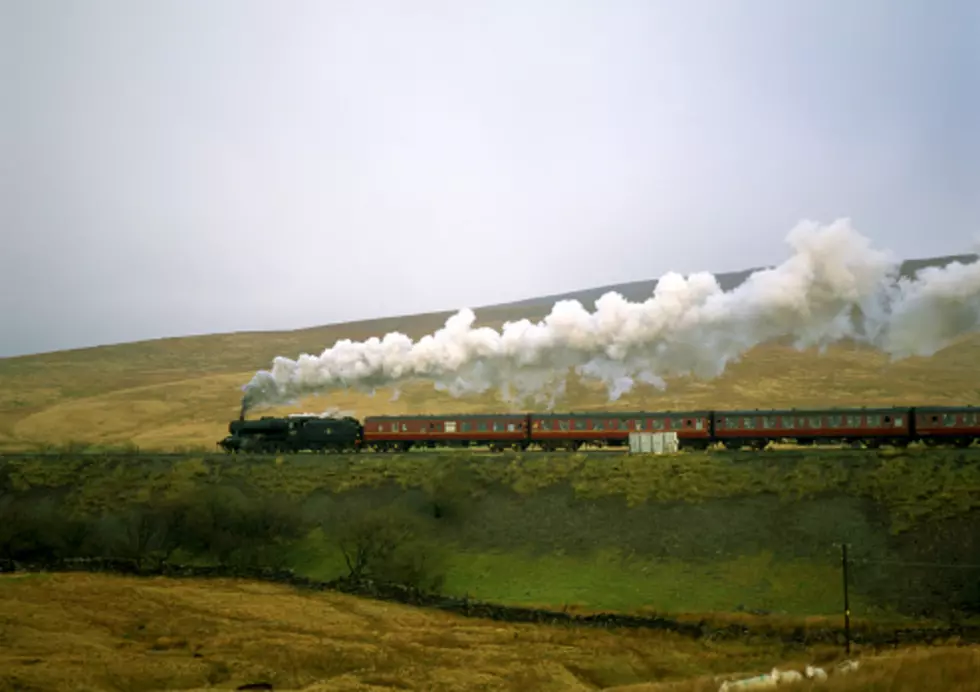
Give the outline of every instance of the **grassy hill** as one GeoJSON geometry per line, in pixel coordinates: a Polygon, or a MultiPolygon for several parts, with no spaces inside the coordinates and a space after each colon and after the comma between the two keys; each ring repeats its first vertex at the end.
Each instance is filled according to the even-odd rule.
{"type": "MultiPolygon", "coordinates": [[[[132,442],[147,450],[199,446],[212,447],[238,412],[242,385],[277,355],[293,357],[303,352],[318,353],[341,338],[360,340],[398,330],[416,339],[441,327],[451,312],[361,321],[286,332],[247,332],[157,340],[0,359],[0,451],[76,441],[109,446],[132,442]]],[[[781,406],[922,403],[980,403],[980,369],[975,367],[980,339],[971,336],[929,359],[911,359],[893,364],[880,352],[848,345],[832,348],[824,355],[798,352],[780,343],[758,347],[714,382],[701,382],[686,378],[669,380],[666,392],[642,386],[616,403],[609,404],[602,389],[573,382],[558,405],[565,408],[596,409],[781,406]]],[[[396,402],[383,390],[375,398],[343,392],[278,411],[321,410],[331,407],[354,411],[356,415],[447,410],[487,411],[500,408],[491,395],[455,400],[422,382],[405,388],[396,402]]],[[[477,309],[478,324],[499,327],[506,321],[520,318],[541,319],[557,299],[577,298],[591,308],[591,301],[610,289],[637,301],[649,296],[656,282],[637,282],[477,309]]],[[[971,261],[974,255],[909,261],[902,268],[907,275],[924,266],[943,265],[954,260],[971,261]]],[[[750,272],[744,271],[718,275],[723,288],[737,286],[750,272]]]]}

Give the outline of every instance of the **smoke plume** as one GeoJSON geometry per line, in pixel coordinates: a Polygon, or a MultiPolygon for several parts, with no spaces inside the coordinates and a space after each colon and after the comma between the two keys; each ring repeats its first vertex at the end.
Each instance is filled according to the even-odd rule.
{"type": "Polygon", "coordinates": [[[611,401],[621,397],[638,381],[664,388],[664,377],[690,374],[705,380],[719,376],[728,365],[757,344],[790,336],[798,348],[823,347],[846,338],[874,346],[896,358],[933,355],[960,335],[976,330],[980,321],[980,262],[925,269],[911,279],[899,276],[900,263],[888,253],[877,250],[844,219],[825,226],[803,221],[786,236],[792,255],[780,266],[755,273],[735,289],[724,293],[711,273],[698,273],[687,278],[672,272],[661,277],[650,299],[634,304],[613,291],[600,297],[591,313],[576,300],[559,301],[540,323],[523,320],[504,324],[500,332],[486,327],[474,328],[475,313],[467,308],[449,318],[443,328],[415,342],[397,331],[361,342],[341,339],[318,356],[305,354],[296,359],[275,357],[271,370],[258,372],[244,388],[246,407],[285,404],[307,395],[347,388],[373,393],[377,387],[397,387],[412,379],[424,379],[457,397],[498,388],[507,401],[550,405],[563,390],[568,372],[605,383],[611,401]]]}

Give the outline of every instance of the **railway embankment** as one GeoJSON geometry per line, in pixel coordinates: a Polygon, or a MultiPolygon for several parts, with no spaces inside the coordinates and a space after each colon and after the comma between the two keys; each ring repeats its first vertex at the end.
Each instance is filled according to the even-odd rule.
{"type": "Polygon", "coordinates": [[[791,616],[833,616],[841,610],[841,543],[850,546],[851,607],[855,614],[883,620],[892,616],[962,618],[976,612],[980,597],[980,454],[975,450],[908,449],[693,453],[659,456],[592,454],[504,454],[304,455],[269,457],[122,455],[7,456],[0,458],[0,556],[23,562],[84,558],[138,559],[147,565],[174,561],[219,569],[289,568],[305,578],[323,581],[393,581],[450,598],[464,597],[516,607],[563,606],[664,613],[741,611],[791,616]]]}

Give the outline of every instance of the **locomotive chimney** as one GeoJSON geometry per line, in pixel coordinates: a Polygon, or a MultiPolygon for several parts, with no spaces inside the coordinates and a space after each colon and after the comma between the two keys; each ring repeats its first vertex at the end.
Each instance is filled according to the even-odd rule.
{"type": "Polygon", "coordinates": [[[246,399],[244,396],[242,399],[240,413],[240,420],[243,421],[245,420],[246,409],[247,409],[246,399]]]}

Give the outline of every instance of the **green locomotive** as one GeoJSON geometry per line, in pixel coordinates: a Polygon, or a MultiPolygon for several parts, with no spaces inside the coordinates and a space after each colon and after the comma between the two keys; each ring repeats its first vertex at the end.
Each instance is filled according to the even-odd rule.
{"type": "Polygon", "coordinates": [[[238,419],[229,424],[229,435],[217,444],[228,453],[295,453],[306,450],[316,453],[339,452],[359,452],[363,441],[363,427],[357,419],[350,417],[331,418],[314,414],[295,414],[285,417],[265,417],[255,420],[238,419]]]}

